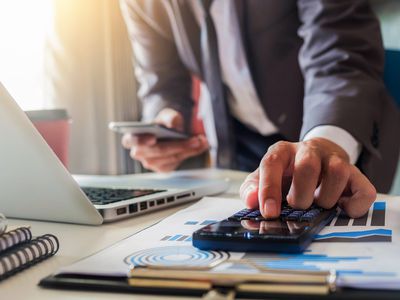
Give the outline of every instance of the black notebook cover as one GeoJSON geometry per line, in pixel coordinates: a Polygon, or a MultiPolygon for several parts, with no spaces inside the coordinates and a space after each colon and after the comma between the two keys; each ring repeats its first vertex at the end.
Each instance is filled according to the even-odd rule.
{"type": "MultiPolygon", "coordinates": [[[[177,290],[161,288],[143,288],[133,287],[129,285],[126,277],[111,277],[93,276],[71,275],[51,275],[41,280],[39,285],[45,288],[52,288],[78,290],[85,290],[99,292],[130,293],[141,294],[164,295],[189,296],[196,296],[200,297],[208,291],[196,291],[184,288],[177,290]]],[[[335,292],[323,296],[319,295],[285,294],[277,294],[237,293],[235,298],[243,298],[266,299],[264,298],[279,299],[314,300],[319,299],[334,299],[377,300],[396,300],[400,299],[400,291],[376,290],[342,289],[340,289],[335,292]]]]}

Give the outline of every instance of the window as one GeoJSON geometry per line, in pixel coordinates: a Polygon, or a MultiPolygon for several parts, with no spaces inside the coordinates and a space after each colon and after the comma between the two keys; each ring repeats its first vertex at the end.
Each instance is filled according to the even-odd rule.
{"type": "Polygon", "coordinates": [[[0,80],[23,109],[40,109],[46,106],[44,94],[44,55],[46,40],[46,36],[51,28],[52,16],[52,0],[0,0],[0,80]]]}

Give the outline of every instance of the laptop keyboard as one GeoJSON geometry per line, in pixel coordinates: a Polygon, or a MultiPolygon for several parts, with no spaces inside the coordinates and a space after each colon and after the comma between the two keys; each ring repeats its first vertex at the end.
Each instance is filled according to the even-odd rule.
{"type": "Polygon", "coordinates": [[[91,201],[94,205],[103,205],[117,202],[130,199],[149,195],[162,192],[166,190],[142,189],[120,189],[102,188],[86,187],[81,188],[83,191],[91,201]]]}

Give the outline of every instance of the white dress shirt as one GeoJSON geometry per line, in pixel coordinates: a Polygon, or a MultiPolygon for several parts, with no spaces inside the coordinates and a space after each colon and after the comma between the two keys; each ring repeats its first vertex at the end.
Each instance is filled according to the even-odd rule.
{"type": "MultiPolygon", "coordinates": [[[[262,106],[253,83],[243,45],[242,37],[235,8],[233,1],[218,0],[214,0],[210,9],[211,14],[217,34],[217,38],[221,68],[222,78],[225,84],[228,88],[228,104],[231,114],[238,120],[252,129],[265,136],[279,132],[277,128],[268,117],[262,106]]],[[[345,130],[339,127],[330,125],[322,125],[314,128],[307,133],[303,140],[308,140],[319,137],[327,139],[335,143],[344,149],[349,156],[351,164],[355,164],[361,151],[361,144],[349,133],[345,130]]],[[[199,23],[203,20],[203,12],[197,1],[193,1],[193,10],[196,18],[199,23]]]]}

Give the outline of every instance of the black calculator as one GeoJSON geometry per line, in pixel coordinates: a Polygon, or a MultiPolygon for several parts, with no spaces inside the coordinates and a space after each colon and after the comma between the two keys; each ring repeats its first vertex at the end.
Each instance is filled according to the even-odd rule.
{"type": "Polygon", "coordinates": [[[220,250],[242,252],[270,252],[293,253],[303,252],[312,241],[315,235],[317,235],[326,225],[330,223],[337,213],[336,208],[327,210],[314,205],[305,210],[299,210],[291,208],[286,202],[282,206],[280,217],[276,219],[264,219],[259,210],[245,209],[238,212],[226,219],[206,226],[194,232],[192,238],[193,246],[203,250],[220,250]]]}

